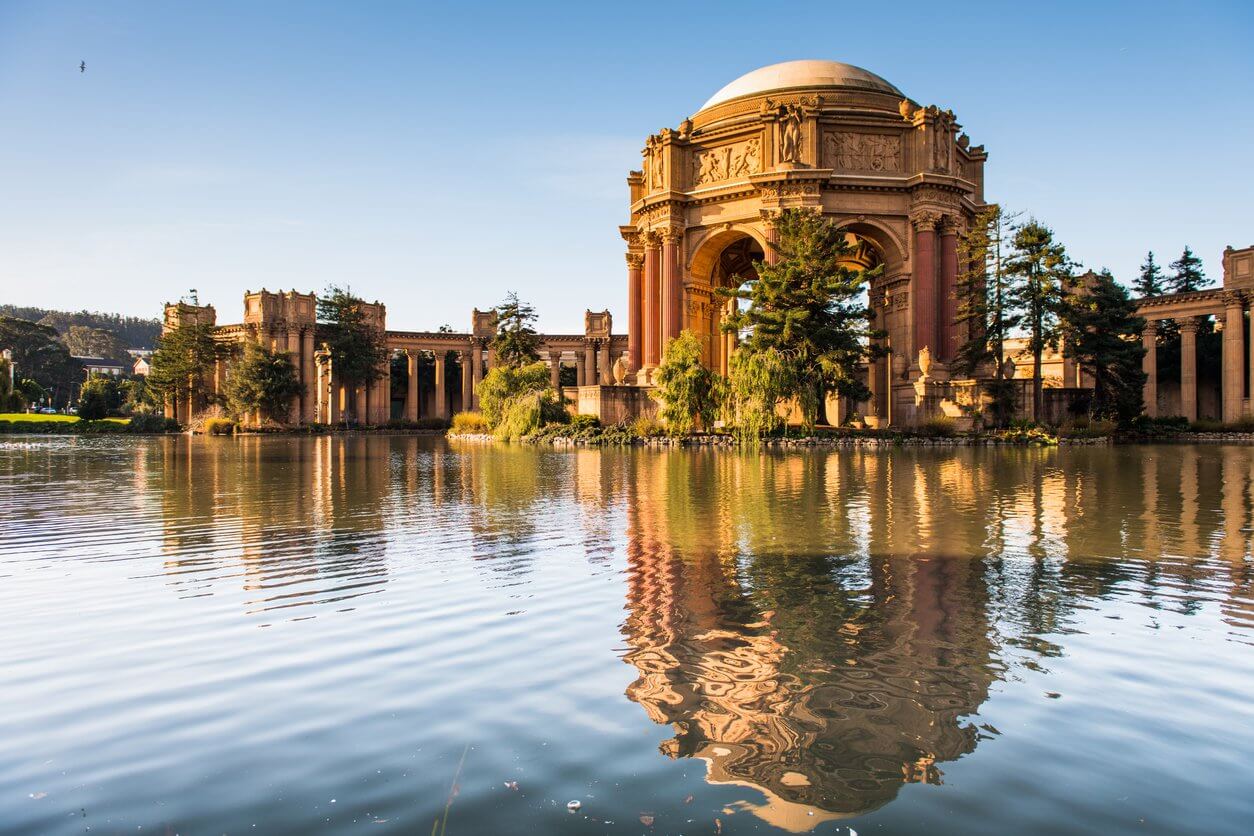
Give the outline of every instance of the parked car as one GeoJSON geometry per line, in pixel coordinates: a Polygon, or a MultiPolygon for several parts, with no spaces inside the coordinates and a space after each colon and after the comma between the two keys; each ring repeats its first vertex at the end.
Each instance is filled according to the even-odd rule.
{"type": "Polygon", "coordinates": [[[44,407],[39,410],[39,414],[57,414],[57,409],[50,407],[44,407]]]}

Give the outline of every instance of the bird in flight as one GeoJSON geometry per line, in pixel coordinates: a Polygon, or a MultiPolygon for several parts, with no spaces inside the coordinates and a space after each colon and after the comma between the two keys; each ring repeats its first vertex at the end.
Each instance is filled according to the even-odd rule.
{"type": "Polygon", "coordinates": [[[86,66],[85,61],[81,61],[79,69],[80,69],[80,73],[84,73],[85,71],[86,66]]]}

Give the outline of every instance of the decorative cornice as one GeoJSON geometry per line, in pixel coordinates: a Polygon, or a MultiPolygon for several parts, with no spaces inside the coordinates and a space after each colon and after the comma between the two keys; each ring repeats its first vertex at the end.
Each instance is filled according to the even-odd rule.
{"type": "Polygon", "coordinates": [[[644,256],[643,253],[637,252],[627,252],[625,255],[627,265],[629,269],[634,269],[638,270],[642,268],[644,260],[644,256]]]}
{"type": "Polygon", "coordinates": [[[943,216],[938,212],[927,210],[916,213],[910,217],[911,222],[917,231],[921,231],[936,230],[943,216]]]}

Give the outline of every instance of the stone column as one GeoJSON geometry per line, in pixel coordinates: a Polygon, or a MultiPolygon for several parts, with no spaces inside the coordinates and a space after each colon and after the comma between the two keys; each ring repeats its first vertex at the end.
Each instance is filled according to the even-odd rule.
{"type": "Polygon", "coordinates": [[[446,355],[444,351],[438,349],[435,353],[435,415],[440,418],[449,419],[445,378],[446,355]]]}
{"type": "Polygon", "coordinates": [[[306,424],[316,421],[316,409],[317,397],[314,390],[317,384],[317,377],[315,355],[315,340],[314,325],[305,328],[302,334],[301,362],[303,390],[302,395],[302,419],[306,424]]]}
{"type": "Polygon", "coordinates": [[[1180,390],[1182,415],[1190,421],[1196,421],[1198,416],[1197,401],[1197,375],[1196,336],[1199,329],[1199,324],[1196,318],[1190,317],[1179,322],[1179,329],[1181,336],[1181,375],[1180,390]]]}
{"type": "Polygon", "coordinates": [[[644,309],[642,272],[644,257],[641,253],[628,252],[626,256],[628,268],[628,359],[629,371],[633,373],[641,367],[643,360],[642,344],[643,338],[642,330],[643,326],[642,318],[644,309]]]}
{"type": "Polygon", "coordinates": [[[581,386],[585,385],[586,376],[585,375],[585,353],[576,350],[575,354],[576,368],[576,385],[581,386]]]}
{"type": "Polygon", "coordinates": [[[952,360],[960,347],[958,329],[956,322],[958,301],[956,291],[958,264],[957,239],[957,227],[953,218],[947,218],[941,232],[940,241],[939,285],[940,295],[938,305],[941,322],[940,333],[944,335],[941,347],[940,356],[943,361],[948,362],[952,360]]]}
{"type": "Polygon", "coordinates": [[[1249,411],[1254,414],[1254,306],[1252,306],[1250,320],[1250,336],[1247,342],[1247,351],[1249,355],[1250,364],[1249,379],[1249,411]]]}
{"type": "Polygon", "coordinates": [[[661,253],[663,319],[661,338],[661,350],[664,354],[666,342],[677,337],[682,329],[682,296],[683,292],[681,270],[679,259],[679,244],[682,239],[682,233],[673,230],[664,233],[661,253]]]}
{"type": "Polygon", "coordinates": [[[934,213],[922,212],[914,219],[915,231],[915,243],[913,257],[913,285],[912,293],[914,324],[914,341],[913,350],[916,356],[925,347],[931,348],[934,353],[938,352],[936,321],[937,314],[936,293],[936,225],[939,217],[934,213]]]}
{"type": "Polygon", "coordinates": [[[561,391],[560,373],[561,371],[561,351],[551,351],[548,353],[550,364],[550,382],[553,389],[559,392],[561,391]]]}
{"type": "Polygon", "coordinates": [[[778,245],[778,231],[776,224],[778,215],[776,211],[764,209],[760,212],[767,243],[764,254],[764,262],[768,265],[774,265],[778,260],[778,254],[775,249],[778,245]]]}
{"type": "Polygon", "coordinates": [[[646,247],[644,265],[644,281],[643,304],[644,334],[643,359],[644,367],[652,367],[657,365],[660,359],[660,301],[659,297],[660,283],[660,237],[655,233],[647,233],[646,238],[646,247]]]}
{"type": "Polygon", "coordinates": [[[597,379],[596,350],[594,341],[586,340],[584,348],[584,361],[583,376],[580,382],[580,386],[596,385],[597,379]]]}
{"type": "Polygon", "coordinates": [[[472,408],[473,394],[473,384],[471,367],[473,359],[473,351],[469,350],[458,351],[461,377],[461,411],[467,411],[472,408]]]}
{"type": "Polygon", "coordinates": [[[1142,363],[1142,369],[1146,376],[1143,391],[1144,410],[1146,415],[1152,418],[1158,416],[1157,401],[1157,336],[1158,322],[1153,320],[1147,320],[1143,332],[1143,347],[1145,351],[1142,363]]]}
{"type": "Polygon", "coordinates": [[[473,390],[472,395],[473,409],[479,409],[479,398],[478,393],[479,385],[482,379],[483,372],[482,359],[482,345],[479,339],[472,339],[471,361],[472,383],[473,390]]]}
{"type": "MultiPolygon", "coordinates": [[[[293,366],[299,381],[304,388],[306,382],[303,376],[303,364],[301,354],[301,339],[299,329],[290,326],[287,332],[286,349],[289,361],[293,366]]],[[[291,424],[299,424],[301,420],[302,408],[301,404],[302,396],[298,393],[290,399],[286,421],[291,424]]]]}
{"type": "Polygon", "coordinates": [[[407,385],[405,409],[405,421],[417,421],[419,417],[418,357],[418,351],[410,348],[407,352],[407,385]]]}
{"type": "Polygon", "coordinates": [[[1226,422],[1233,422],[1240,418],[1243,410],[1245,374],[1244,319],[1244,301],[1240,293],[1230,292],[1225,294],[1225,319],[1222,346],[1222,376],[1221,380],[1222,404],[1222,419],[1226,422]]]}
{"type": "Polygon", "coordinates": [[[355,411],[353,417],[359,424],[370,424],[370,399],[369,395],[370,387],[367,385],[360,385],[356,388],[354,397],[355,401],[354,407],[355,411]]]}
{"type": "Polygon", "coordinates": [[[611,339],[606,339],[601,342],[598,351],[599,385],[612,385],[613,379],[611,364],[611,339]]]}

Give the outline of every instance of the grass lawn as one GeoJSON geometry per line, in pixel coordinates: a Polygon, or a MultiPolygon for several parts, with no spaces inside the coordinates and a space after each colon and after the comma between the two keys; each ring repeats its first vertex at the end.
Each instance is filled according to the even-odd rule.
{"type": "MultiPolygon", "coordinates": [[[[59,422],[70,423],[80,421],[78,417],[73,415],[26,413],[0,413],[0,421],[21,422],[59,422]]],[[[129,423],[130,418],[106,418],[107,421],[124,424],[129,423]]]]}

